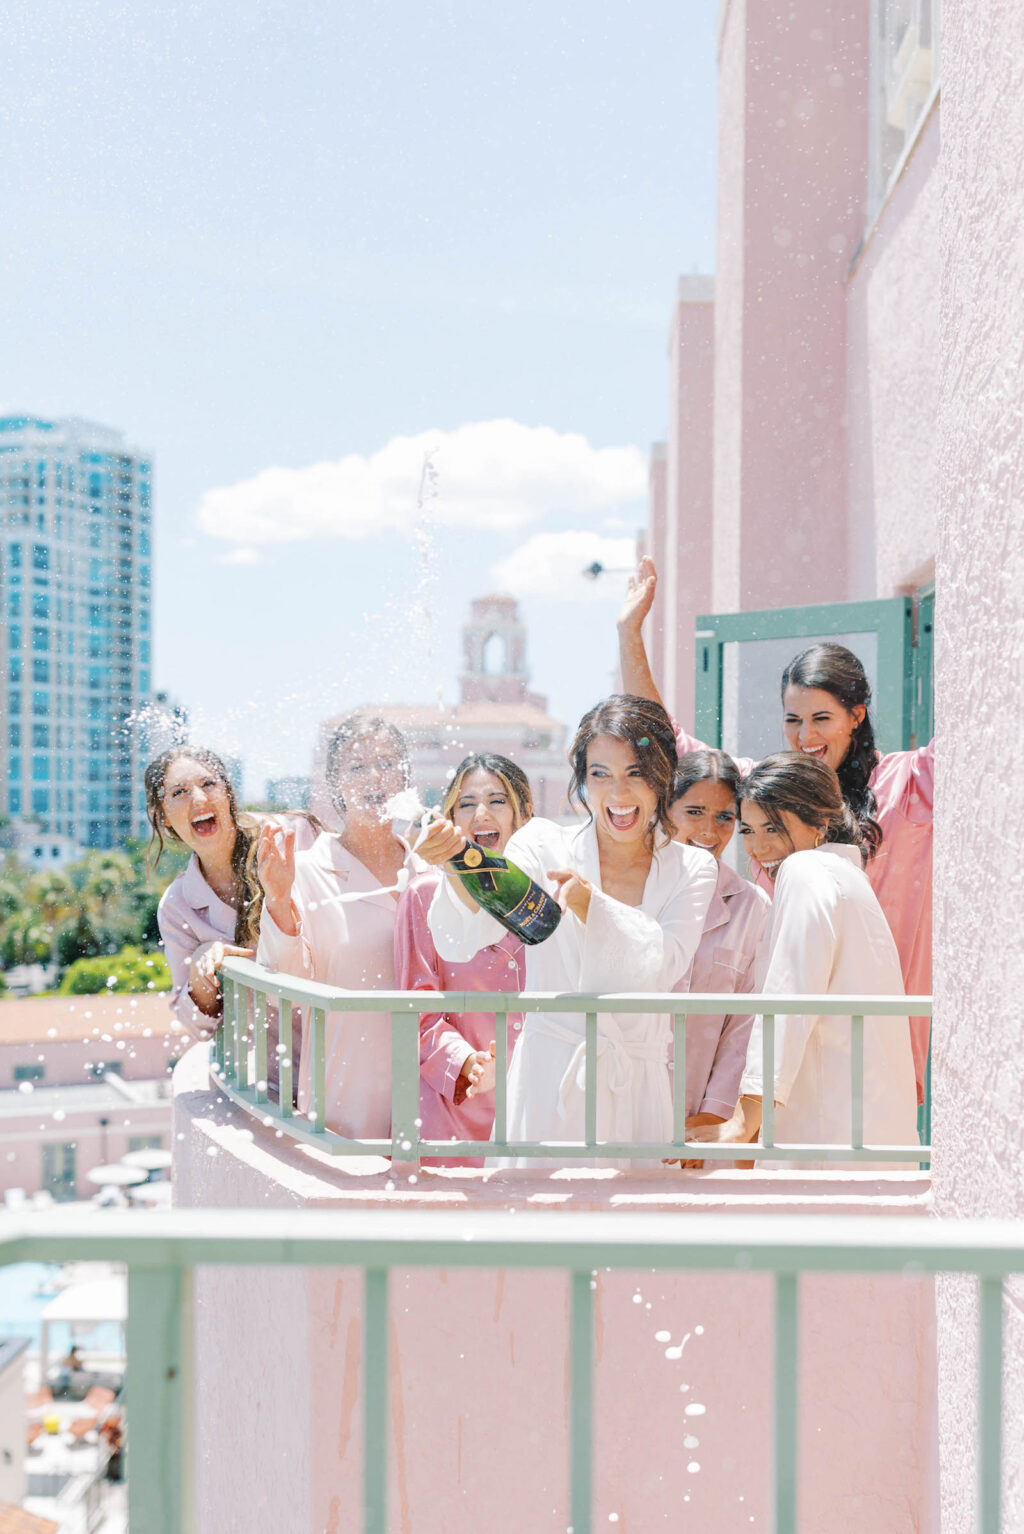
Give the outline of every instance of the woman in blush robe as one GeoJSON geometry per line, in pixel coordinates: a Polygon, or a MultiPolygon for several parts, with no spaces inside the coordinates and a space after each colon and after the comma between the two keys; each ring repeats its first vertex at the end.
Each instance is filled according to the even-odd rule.
{"type": "MultiPolygon", "coordinates": [[[[426,867],[392,829],[387,803],[407,785],[408,755],[403,736],[383,719],[356,715],[342,721],[327,744],[326,782],[344,826],[340,833],[322,833],[307,851],[296,853],[293,832],[266,828],[259,841],[258,868],[265,895],[257,958],[268,968],[351,990],[395,990],[394,937],[398,892],[411,874],[426,867]]],[[[391,1016],[386,1011],[327,1014],[325,1127],[351,1138],[387,1138],[391,1131],[391,1016]]],[[[307,1114],[312,1109],[308,1015],[302,1023],[303,1045],[299,1081],[299,1108],[307,1114]]]]}
{"type": "MultiPolygon", "coordinates": [[[[589,811],[588,823],[568,828],[535,817],[509,840],[506,856],[556,897],[565,914],[545,942],[526,949],[526,985],[531,990],[559,992],[669,991],[687,976],[715,887],[716,869],[710,854],[673,842],[668,809],[676,758],[671,722],[659,704],[616,695],[589,712],[580,723],[571,751],[572,797],[589,811]]],[[[665,1014],[598,1014],[596,1097],[598,1139],[611,1142],[664,1143],[672,1138],[672,1103],[666,1064],[672,1029],[665,1014]]],[[[531,1013],[526,1016],[508,1079],[508,1138],[523,1142],[583,1141],[585,1130],[585,1018],[579,1014],[531,1013]]],[[[466,961],[500,936],[501,926],[470,899],[455,873],[440,882],[428,918],[437,951],[447,959],[466,961]]],[[[420,850],[430,862],[444,863],[462,849],[466,839],[450,821],[434,825],[420,850]]],[[[526,1151],[511,1162],[512,1166],[537,1166],[526,1151]]]]}
{"type": "MultiPolygon", "coordinates": [[[[824,763],[789,752],[767,758],[743,781],[740,828],[755,859],[774,878],[776,891],[767,930],[765,968],[760,988],[766,994],[901,994],[903,986],[894,939],[862,866],[864,830],[843,800],[836,774],[824,763]]],[[[694,1140],[736,1144],[753,1142],[761,1127],[763,1092],[771,1089],[775,1106],[775,1136],[778,1143],[843,1145],[851,1140],[851,1017],[792,1014],[775,1019],[774,1081],[763,1082],[762,1020],[757,1018],[750,1036],[739,1105],[728,1123],[694,1129],[694,1140]]],[[[916,1094],[909,1033],[899,1017],[864,1018],[863,1127],[866,1145],[917,1145],[916,1094]]],[[[907,1163],[866,1163],[868,1170],[902,1170],[907,1163]]],[[[828,1169],[864,1169],[863,1163],[818,1163],[828,1169]]],[[[798,1164],[772,1161],[772,1167],[798,1164]]]]}
{"type": "MultiPolygon", "coordinates": [[[[192,854],[186,867],[165,890],[158,905],[158,924],[172,979],[171,1005],[183,1030],[199,1041],[211,1038],[221,1023],[222,1003],[219,970],[224,957],[254,955],[263,893],[255,874],[253,856],[261,819],[238,812],[234,788],[221,758],[202,746],[178,746],[163,753],[145,769],[146,806],[158,863],[166,841],[188,848],[192,854]]],[[[297,814],[274,818],[274,823],[291,825],[299,846],[312,845],[318,826],[313,818],[297,814]]],[[[272,1040],[268,1055],[268,1087],[277,1094],[276,1016],[267,1018],[272,1040]]]]}
{"type": "MultiPolygon", "coordinates": [[[[783,732],[788,748],[825,762],[837,772],[844,797],[856,817],[873,821],[869,836],[876,854],[867,864],[867,874],[896,941],[906,993],[928,995],[932,985],[932,861],[934,782],[934,741],[913,750],[882,754],[876,750],[869,712],[871,688],[860,660],[843,646],[828,643],[812,645],[792,661],[782,676],[783,732]]],[[[657,574],[652,560],[644,558],[619,617],[621,666],[625,684],[638,694],[661,701],[647,661],[641,626],[654,601],[657,574]]],[[[929,1018],[910,1018],[918,1101],[923,1102],[930,1033],[929,1018]]],[[[703,743],[677,729],[679,751],[704,750],[703,743]]],[[[753,759],[737,758],[737,766],[744,776],[755,766],[753,759]]],[[[771,895],[772,881],[761,873],[757,882],[771,895]]]]}
{"type": "MultiPolygon", "coordinates": [[[[688,979],[679,989],[702,993],[748,993],[754,990],[756,961],[771,904],[767,895],[721,860],[737,826],[740,777],[732,758],[722,751],[703,750],[680,757],[669,811],[679,842],[711,853],[718,863],[717,883],[688,979]]],[[[688,1015],[686,1022],[686,1129],[729,1119],[736,1106],[754,1014],[739,1011],[721,1015],[688,1015]]],[[[700,1169],[702,1161],[682,1161],[681,1166],[700,1169]]]]}
{"type": "MultiPolygon", "coordinates": [[[[420,1091],[421,1137],[425,1139],[485,1140],[490,1137],[494,1116],[495,1023],[493,1013],[434,1013],[421,1015],[420,1091]]],[[[416,876],[400,899],[395,930],[395,974],[399,989],[501,992],[522,990],[525,971],[523,943],[506,930],[466,962],[447,961],[439,956],[429,929],[428,912],[443,874],[435,870],[416,876]]],[[[502,756],[473,754],[460,763],[441,809],[462,834],[489,852],[502,853],[512,833],[531,819],[532,803],[528,779],[518,766],[502,756]]],[[[450,1157],[424,1158],[424,1165],[481,1166],[483,1158],[450,1157]]],[[[507,1025],[508,1052],[510,1058],[523,1024],[520,1014],[509,1014],[507,1025]]]]}

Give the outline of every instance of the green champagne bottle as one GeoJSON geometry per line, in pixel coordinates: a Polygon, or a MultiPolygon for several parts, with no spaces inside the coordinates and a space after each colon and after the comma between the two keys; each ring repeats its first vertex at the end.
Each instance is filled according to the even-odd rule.
{"type": "Polygon", "coordinates": [[[461,853],[451,860],[451,865],[458,873],[469,895],[508,930],[528,945],[535,945],[547,939],[559,924],[562,913],[556,901],[540,886],[510,860],[491,854],[469,841],[461,853]]]}

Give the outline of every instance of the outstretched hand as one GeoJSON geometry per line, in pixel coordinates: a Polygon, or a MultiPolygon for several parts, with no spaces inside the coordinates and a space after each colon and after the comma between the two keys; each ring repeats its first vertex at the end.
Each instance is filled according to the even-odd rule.
{"type": "Polygon", "coordinates": [[[570,911],[582,922],[586,923],[589,912],[592,890],[591,884],[574,870],[568,869],[554,869],[548,871],[548,876],[556,882],[554,897],[563,913],[570,911]]]}
{"type": "Polygon", "coordinates": [[[462,852],[467,843],[467,839],[463,833],[457,829],[452,821],[445,819],[438,819],[431,823],[424,837],[416,842],[415,851],[426,862],[434,866],[443,865],[462,852]]]}
{"type": "Polygon", "coordinates": [[[640,560],[636,575],[629,577],[628,590],[617,619],[618,628],[622,631],[639,630],[651,609],[655,598],[657,583],[657,573],[653,558],[645,556],[640,560]]]}
{"type": "Polygon", "coordinates": [[[259,879],[264,892],[266,909],[283,932],[293,935],[297,928],[294,918],[291,896],[295,877],[295,828],[278,828],[269,822],[262,827],[257,848],[257,867],[259,879]]]}

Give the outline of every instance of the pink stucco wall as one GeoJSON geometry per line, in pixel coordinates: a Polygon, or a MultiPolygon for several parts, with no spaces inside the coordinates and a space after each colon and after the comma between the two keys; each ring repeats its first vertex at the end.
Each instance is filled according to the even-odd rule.
{"type": "Polygon", "coordinates": [[[867,168],[869,6],[842,0],[729,0],[721,31],[719,82],[719,228],[716,285],[716,416],[714,604],[718,611],[841,599],[847,595],[845,277],[863,231],[867,168]]]}
{"type": "MultiPolygon", "coordinates": [[[[941,375],[937,476],[939,513],[936,694],[940,747],[937,753],[935,1112],[943,1131],[937,1141],[935,1197],[939,1214],[1024,1217],[1024,1128],[1019,1089],[1024,1020],[1016,1000],[1024,991],[1024,944],[1021,936],[1020,765],[1024,755],[1024,715],[1021,708],[1024,637],[1024,268],[1021,239],[1024,217],[1024,56],[1021,9],[1016,0],[948,0],[943,9],[941,375]]],[[[941,1408],[944,1530],[973,1528],[973,1414],[964,1404],[973,1388],[973,1302],[952,1284],[942,1292],[941,1408]]],[[[1024,1295],[1016,1284],[1005,1310],[1007,1337],[1004,1530],[1024,1528],[1024,1295]]]]}
{"type": "Polygon", "coordinates": [[[168,1075],[176,1057],[191,1040],[180,1032],[170,1010],[168,993],[138,995],[116,994],[70,997],[45,997],[0,1001],[0,1091],[13,1087],[16,1065],[42,1065],[45,1086],[82,1084],[91,1078],[91,1066],[111,1063],[119,1067],[123,1079],[154,1079],[168,1075]]]}
{"type": "Polygon", "coordinates": [[[669,425],[666,473],[666,515],[661,594],[665,625],[664,696],[671,713],[691,729],[694,715],[694,617],[709,609],[712,584],[712,545],[707,533],[713,516],[714,379],[714,282],[707,276],[688,276],[680,279],[673,313],[669,346],[669,425]]]}
{"type": "Polygon", "coordinates": [[[936,449],[940,357],[941,181],[939,168],[940,114],[936,103],[897,182],[881,212],[850,275],[847,292],[847,404],[849,471],[849,561],[851,598],[885,597],[919,586],[933,577],[937,530],[936,449]]]}
{"type": "MultiPolygon", "coordinates": [[[[392,1275],[392,1526],[402,1534],[563,1533],[567,1525],[567,1285],[561,1273],[420,1271],[392,1275]]],[[[596,1527],[675,1531],[685,1516],[716,1533],[770,1527],[770,1438],[773,1341],[772,1294],[762,1276],[736,1273],[668,1277],[645,1273],[598,1276],[596,1332],[596,1527]]],[[[358,1526],[361,1465],[361,1278],[344,1270],[215,1270],[198,1274],[196,1471],[199,1534],[230,1528],[287,1528],[290,1534],[338,1534],[358,1526]]],[[[548,1210],[553,1221],[593,1208],[716,1213],[768,1208],[786,1213],[925,1213],[927,1179],[670,1172],[493,1177],[472,1173],[428,1173],[395,1188],[386,1162],[345,1163],[290,1147],[209,1093],[197,1049],[176,1070],[176,1201],[187,1206],[548,1210]]],[[[800,1467],[804,1526],[832,1534],[895,1533],[926,1527],[935,1487],[933,1302],[930,1282],[911,1278],[869,1280],[827,1276],[801,1282],[800,1467]]]]}

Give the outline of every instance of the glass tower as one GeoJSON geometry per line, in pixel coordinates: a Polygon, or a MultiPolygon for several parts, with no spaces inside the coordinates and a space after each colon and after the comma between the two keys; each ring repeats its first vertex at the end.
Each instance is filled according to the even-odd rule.
{"type": "Polygon", "coordinates": [[[121,433],[78,419],[51,420],[0,416],[0,814],[38,822],[46,832],[66,834],[83,847],[107,848],[143,832],[145,822],[138,732],[130,727],[130,717],[147,704],[151,686],[151,466],[149,458],[126,445],[121,433]]]}

